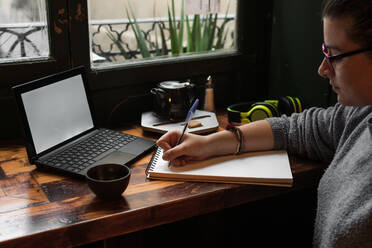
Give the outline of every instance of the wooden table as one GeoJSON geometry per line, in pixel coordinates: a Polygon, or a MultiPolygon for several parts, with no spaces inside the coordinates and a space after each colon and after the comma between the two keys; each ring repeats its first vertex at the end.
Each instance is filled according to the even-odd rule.
{"type": "MultiPolygon", "coordinates": [[[[131,166],[132,173],[129,185],[121,199],[112,201],[104,201],[97,198],[90,191],[85,181],[52,174],[41,171],[34,166],[29,164],[24,146],[19,145],[2,145],[0,151],[0,247],[43,247],[47,245],[53,247],[71,247],[106,239],[160,225],[173,222],[211,212],[285,193],[315,186],[323,169],[318,163],[290,156],[291,166],[294,177],[294,187],[287,188],[247,185],[208,183],[182,182],[147,180],[145,176],[145,169],[150,158],[150,153],[131,166]]],[[[123,132],[155,139],[160,136],[144,133],[138,126],[123,132]]],[[[220,126],[225,126],[227,117],[219,116],[220,126]]]]}

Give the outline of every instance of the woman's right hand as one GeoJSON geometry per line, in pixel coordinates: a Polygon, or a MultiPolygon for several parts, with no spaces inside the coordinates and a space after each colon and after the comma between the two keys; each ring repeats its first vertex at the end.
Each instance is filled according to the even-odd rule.
{"type": "MultiPolygon", "coordinates": [[[[226,155],[235,153],[237,148],[238,142],[234,134],[230,131],[225,130],[203,136],[189,133],[185,133],[180,144],[176,146],[178,140],[181,135],[181,131],[171,131],[165,134],[157,141],[157,145],[164,149],[163,159],[167,161],[171,161],[171,165],[178,166],[186,164],[187,161],[194,160],[202,160],[214,156],[226,155]]],[[[244,137],[241,152],[272,150],[274,147],[274,137],[273,132],[269,123],[267,120],[260,120],[238,127],[242,132],[244,137]]]]}
{"type": "Polygon", "coordinates": [[[180,166],[185,165],[188,161],[195,160],[202,160],[212,155],[212,149],[208,145],[208,136],[197,135],[189,133],[185,133],[180,144],[176,145],[178,140],[181,135],[180,131],[175,130],[166,133],[157,141],[157,145],[164,150],[163,159],[167,161],[170,161],[172,166],[180,166]]]}

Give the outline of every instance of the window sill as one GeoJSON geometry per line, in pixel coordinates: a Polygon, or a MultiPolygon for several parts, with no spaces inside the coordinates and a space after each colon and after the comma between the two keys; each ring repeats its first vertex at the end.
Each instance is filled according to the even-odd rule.
{"type": "MultiPolygon", "coordinates": [[[[90,77],[90,90],[101,90],[119,87],[143,84],[153,84],[157,82],[169,80],[185,80],[191,78],[208,75],[235,71],[242,55],[239,51],[235,50],[229,52],[194,55],[176,57],[147,61],[143,61],[137,63],[113,65],[102,68],[93,68],[90,77]]],[[[254,62],[252,59],[252,65],[254,62]]]]}
{"type": "Polygon", "coordinates": [[[222,58],[231,57],[237,56],[241,54],[237,49],[232,49],[226,50],[218,52],[213,52],[198,54],[182,55],[180,56],[152,58],[147,60],[145,59],[129,60],[126,62],[114,63],[110,63],[99,65],[93,65],[91,68],[92,71],[97,73],[98,72],[116,69],[125,69],[142,67],[153,66],[165,65],[179,63],[210,60],[222,58]]]}

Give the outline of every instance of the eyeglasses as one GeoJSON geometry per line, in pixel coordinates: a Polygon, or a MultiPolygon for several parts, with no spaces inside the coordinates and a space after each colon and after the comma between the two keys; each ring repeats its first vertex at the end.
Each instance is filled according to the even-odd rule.
{"type": "Polygon", "coordinates": [[[333,61],[339,60],[346,57],[354,55],[360,53],[372,50],[372,47],[368,48],[364,48],[353,51],[348,52],[336,55],[333,56],[329,55],[328,49],[324,43],[322,45],[322,51],[325,57],[328,64],[332,70],[334,70],[332,64],[333,61]]]}

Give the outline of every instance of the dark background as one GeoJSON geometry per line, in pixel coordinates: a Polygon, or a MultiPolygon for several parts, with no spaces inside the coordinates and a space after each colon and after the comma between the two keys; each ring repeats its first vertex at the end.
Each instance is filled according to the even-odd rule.
{"type": "MultiPolygon", "coordinates": [[[[322,41],[321,0],[307,1],[290,0],[270,1],[250,1],[238,0],[237,27],[238,34],[237,41],[239,53],[214,57],[202,57],[198,59],[181,58],[170,62],[156,62],[145,65],[129,66],[101,71],[90,71],[89,78],[90,93],[94,102],[95,114],[100,125],[119,129],[129,123],[139,123],[142,112],[152,110],[152,99],[149,91],[159,82],[169,80],[190,80],[197,85],[196,94],[200,99],[204,99],[204,85],[208,76],[212,75],[215,88],[215,103],[218,108],[224,109],[229,105],[234,103],[255,100],[272,99],[287,95],[300,97],[304,107],[319,106],[325,107],[335,103],[335,97],[329,98],[329,88],[327,80],[320,78],[316,72],[322,59],[321,46],[322,41]]],[[[0,139],[7,140],[21,137],[16,107],[10,90],[11,86],[82,64],[90,68],[87,28],[87,18],[79,22],[71,18],[71,25],[66,25],[66,32],[63,39],[52,32],[50,37],[57,39],[52,48],[53,61],[49,63],[26,63],[14,65],[0,64],[0,139]],[[59,49],[59,47],[69,47],[69,52],[59,49]]],[[[52,1],[49,5],[52,9],[49,18],[64,18],[52,11],[69,5],[70,16],[74,16],[74,4],[81,4],[86,9],[86,0],[75,0],[72,4],[67,0],[56,3],[52,1]]]]}

